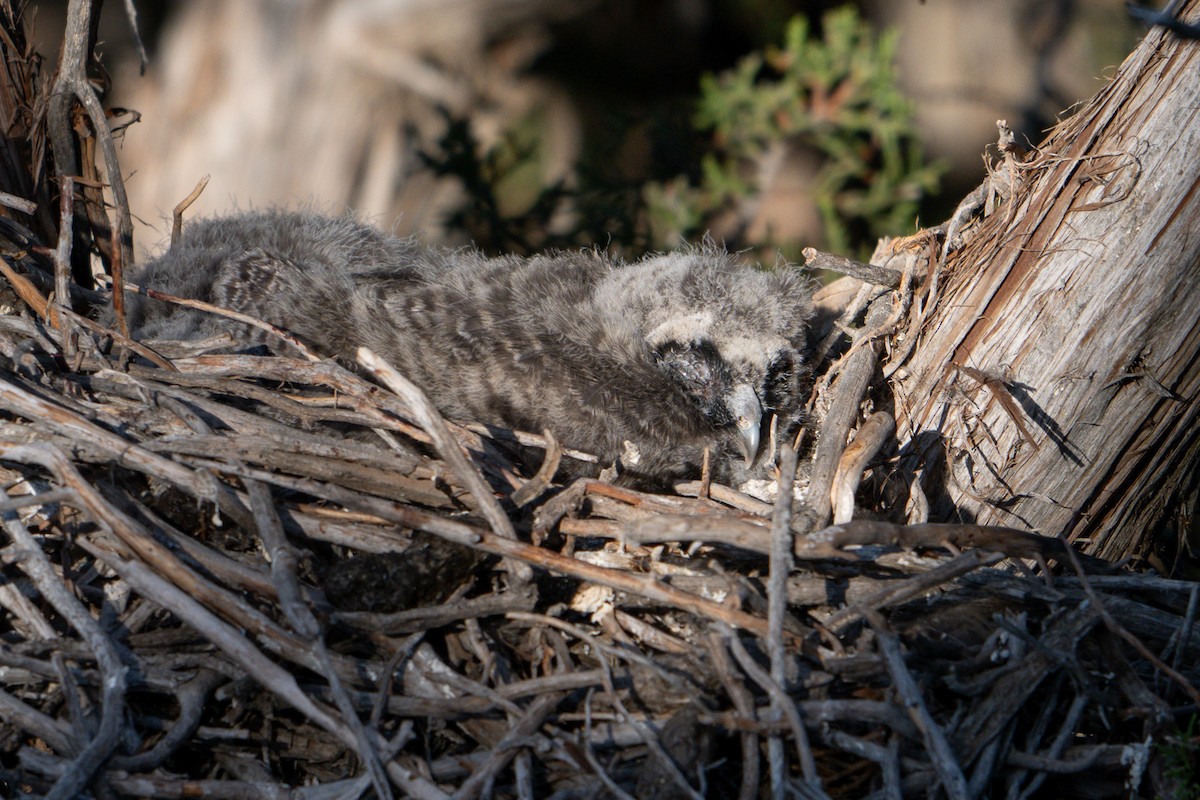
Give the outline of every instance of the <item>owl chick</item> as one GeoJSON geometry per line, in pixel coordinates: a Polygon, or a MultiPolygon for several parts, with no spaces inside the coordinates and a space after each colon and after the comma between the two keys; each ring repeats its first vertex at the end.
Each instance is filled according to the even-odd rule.
{"type": "MultiPolygon", "coordinates": [[[[762,271],[737,264],[724,250],[700,246],[624,264],[596,251],[562,252],[528,258],[486,256],[474,251],[430,248],[348,219],[271,210],[194,223],[168,252],[146,264],[135,279],[138,285],[231,308],[287,329],[319,352],[351,362],[359,345],[371,348],[421,388],[446,417],[532,431],[551,429],[565,446],[598,455],[603,465],[618,462],[626,482],[657,486],[699,474],[705,448],[709,448],[717,480],[738,480],[764,473],[769,435],[791,436],[801,422],[805,337],[811,307],[808,281],[798,270],[762,271]]],[[[133,295],[127,299],[130,327],[142,339],[194,339],[229,331],[245,342],[264,343],[262,331],[216,316],[133,295]]]]}

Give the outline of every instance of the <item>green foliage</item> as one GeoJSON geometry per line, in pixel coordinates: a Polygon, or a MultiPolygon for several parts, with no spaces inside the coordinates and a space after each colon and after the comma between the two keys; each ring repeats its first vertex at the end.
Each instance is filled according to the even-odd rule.
{"type": "Polygon", "coordinates": [[[1171,795],[1178,800],[1200,800],[1200,716],[1192,715],[1185,729],[1175,736],[1169,736],[1165,742],[1155,745],[1163,761],[1163,776],[1174,785],[1175,792],[1171,795]]]}
{"type": "MultiPolygon", "coordinates": [[[[727,73],[703,78],[696,125],[712,134],[716,150],[705,158],[701,181],[689,194],[690,208],[674,222],[681,226],[748,199],[758,188],[748,176],[777,141],[808,148],[820,155],[822,165],[812,192],[823,222],[827,248],[844,252],[883,236],[912,229],[920,197],[936,188],[940,166],[924,164],[914,126],[911,106],[897,88],[893,64],[898,34],[891,30],[876,37],[850,6],[829,12],[823,19],[823,39],[815,39],[805,18],[793,18],[786,29],[783,46],[749,55],[727,73]]],[[[659,194],[656,189],[649,202],[652,208],[659,194]]]]}
{"type": "Polygon", "coordinates": [[[452,122],[437,154],[427,156],[427,163],[440,174],[458,176],[470,198],[448,223],[468,232],[483,248],[522,252],[552,246],[604,245],[631,253],[674,246],[716,231],[728,246],[770,245],[788,248],[789,242],[743,242],[764,165],[779,147],[802,148],[816,155],[821,165],[811,192],[823,225],[824,247],[846,253],[871,247],[879,236],[913,230],[920,198],[935,188],[941,167],[924,163],[914,126],[911,106],[897,88],[893,64],[897,36],[893,31],[876,36],[850,6],[828,13],[822,20],[822,37],[815,37],[806,19],[796,16],[787,26],[782,45],[748,55],[728,71],[702,79],[690,130],[681,137],[700,142],[687,174],[677,175],[652,167],[641,181],[617,180],[601,165],[579,164],[572,188],[560,184],[520,192],[524,199],[506,209],[501,190],[539,149],[527,126],[479,158],[466,123],[452,122]]]}

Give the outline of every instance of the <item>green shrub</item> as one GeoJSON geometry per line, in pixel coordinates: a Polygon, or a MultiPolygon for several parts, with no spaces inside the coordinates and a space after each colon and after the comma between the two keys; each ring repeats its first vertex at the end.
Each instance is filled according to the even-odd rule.
{"type": "MultiPolygon", "coordinates": [[[[451,121],[438,151],[425,157],[432,170],[461,179],[469,198],[447,223],[468,233],[484,249],[523,252],[550,247],[598,244],[633,254],[695,240],[717,227],[717,220],[738,219],[760,191],[758,180],[767,153],[780,145],[807,149],[818,157],[820,166],[811,192],[821,218],[825,248],[846,253],[869,250],[879,236],[914,231],[919,200],[936,187],[941,167],[924,161],[915,130],[911,105],[898,89],[893,65],[897,35],[893,30],[876,36],[851,6],[826,13],[818,39],[806,19],[797,16],[788,23],[782,44],[745,56],[731,70],[702,78],[689,135],[701,143],[690,174],[624,184],[609,177],[615,172],[580,163],[570,189],[561,184],[527,192],[520,208],[508,208],[498,192],[529,159],[535,159],[540,145],[529,126],[522,126],[481,156],[465,122],[451,121]]],[[[807,243],[742,241],[742,226],[720,226],[727,247],[773,246],[790,253],[807,243]]]]}

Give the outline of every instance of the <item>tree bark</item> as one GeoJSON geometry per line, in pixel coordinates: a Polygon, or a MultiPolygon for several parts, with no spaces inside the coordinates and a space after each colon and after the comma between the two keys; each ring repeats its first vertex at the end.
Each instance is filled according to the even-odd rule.
{"type": "MultiPolygon", "coordinates": [[[[1145,553],[1159,525],[1184,518],[1198,491],[1200,343],[1200,43],[1157,29],[1150,31],[1107,86],[1075,114],[1058,125],[1030,158],[1016,165],[1010,195],[940,267],[936,305],[925,304],[924,319],[907,332],[919,337],[911,357],[892,383],[903,471],[922,473],[925,491],[945,511],[979,523],[1017,526],[1088,542],[1088,551],[1109,558],[1145,553]]],[[[1195,22],[1200,0],[1190,0],[1179,16],[1195,22]]]]}

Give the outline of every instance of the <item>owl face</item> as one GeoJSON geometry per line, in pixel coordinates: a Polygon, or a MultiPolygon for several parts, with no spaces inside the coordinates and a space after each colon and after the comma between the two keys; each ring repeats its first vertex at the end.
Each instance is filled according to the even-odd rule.
{"type": "Polygon", "coordinates": [[[731,433],[748,469],[760,458],[773,430],[788,436],[799,426],[804,367],[801,351],[809,310],[807,285],[796,271],[767,272],[748,269],[735,263],[727,253],[709,248],[698,248],[651,258],[639,265],[639,278],[600,287],[600,297],[610,290],[614,296],[609,305],[635,317],[643,339],[659,368],[682,390],[712,427],[731,433]]]}
{"type": "Polygon", "coordinates": [[[753,386],[735,378],[728,364],[710,340],[683,343],[675,341],[664,342],[654,350],[656,363],[683,391],[695,404],[706,420],[716,429],[735,428],[738,433],[739,447],[748,467],[752,465],[758,453],[761,439],[762,405],[753,386]]]}
{"type": "Polygon", "coordinates": [[[693,315],[664,322],[646,337],[657,364],[697,407],[706,420],[715,428],[732,431],[747,468],[751,468],[759,458],[764,440],[770,439],[771,431],[780,422],[774,417],[783,416],[784,431],[790,431],[799,413],[799,356],[782,337],[761,336],[756,339],[742,336],[722,336],[706,315],[693,315]]]}

